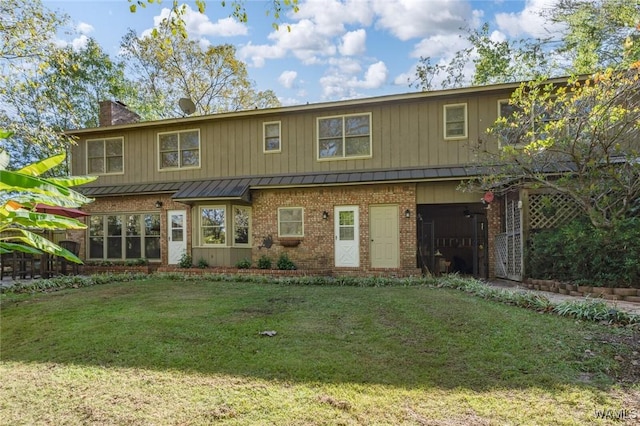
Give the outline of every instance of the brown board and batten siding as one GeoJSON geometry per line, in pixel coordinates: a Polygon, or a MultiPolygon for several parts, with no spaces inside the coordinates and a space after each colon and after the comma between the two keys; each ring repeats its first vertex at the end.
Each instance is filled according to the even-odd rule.
{"type": "Polygon", "coordinates": [[[73,173],[86,174],[86,140],[107,137],[124,137],[124,174],[100,175],[100,185],[194,180],[223,177],[273,175],[332,172],[360,170],[400,169],[419,166],[426,167],[474,163],[473,148],[481,141],[488,141],[484,132],[497,117],[497,100],[508,97],[508,91],[501,95],[497,92],[481,93],[463,93],[456,96],[399,98],[396,102],[373,101],[333,106],[329,108],[318,107],[282,108],[253,112],[233,113],[190,118],[84,130],[70,133],[79,137],[78,145],[73,150],[73,173]],[[317,157],[317,118],[358,113],[371,113],[372,158],[319,161],[317,157]],[[200,167],[161,171],[158,162],[158,133],[192,129],[200,130],[200,167]],[[463,139],[444,140],[444,105],[467,103],[467,137],[463,139]],[[265,153],[263,149],[263,122],[281,122],[281,151],[277,153],[265,153]]]}

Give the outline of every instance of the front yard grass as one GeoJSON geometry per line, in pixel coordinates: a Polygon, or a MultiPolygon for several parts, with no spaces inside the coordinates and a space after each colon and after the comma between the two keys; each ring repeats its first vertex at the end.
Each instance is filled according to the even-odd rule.
{"type": "Polygon", "coordinates": [[[0,315],[0,424],[266,424],[305,425],[363,424],[390,425],[621,424],[613,417],[640,418],[640,388],[637,383],[619,383],[627,375],[620,368],[620,359],[638,358],[637,337],[630,331],[546,315],[469,296],[458,291],[421,286],[403,287],[336,287],[153,279],[31,295],[3,295],[0,315]],[[260,335],[260,331],[277,331],[274,337],[260,335]]]}

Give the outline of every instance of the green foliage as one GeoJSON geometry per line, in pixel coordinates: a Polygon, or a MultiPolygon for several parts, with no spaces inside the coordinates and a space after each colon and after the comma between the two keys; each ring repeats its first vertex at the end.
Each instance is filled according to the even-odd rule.
{"type": "MultiPolygon", "coordinates": [[[[238,261],[235,265],[236,268],[241,269],[247,269],[251,268],[252,264],[251,260],[247,258],[245,258],[243,259],[238,261]]],[[[267,268],[263,268],[261,269],[265,269],[267,268]]]]}
{"type": "Polygon", "coordinates": [[[259,269],[271,269],[272,265],[272,260],[267,255],[263,255],[257,260],[257,265],[259,269]]]}
{"type": "Polygon", "coordinates": [[[595,286],[623,286],[640,287],[640,217],[631,217],[617,222],[609,229],[596,228],[585,220],[575,220],[557,229],[540,231],[532,235],[527,248],[528,268],[528,275],[533,278],[548,279],[588,284],[595,286]]]}
{"type": "Polygon", "coordinates": [[[144,258],[140,258],[138,259],[129,259],[124,261],[124,265],[127,266],[144,266],[148,265],[148,260],[144,258]]]}
{"type": "MultiPolygon", "coordinates": [[[[93,201],[68,187],[96,180],[96,177],[51,178],[46,179],[39,176],[64,161],[66,155],[62,154],[40,161],[16,171],[4,170],[9,163],[9,155],[0,149],[0,253],[7,253],[15,250],[35,254],[43,252],[62,257],[76,263],[82,263],[78,257],[49,240],[31,231],[33,229],[55,230],[60,229],[85,229],[86,225],[78,220],[52,214],[34,212],[38,203],[68,207],[77,207],[93,201]]],[[[10,132],[0,130],[0,138],[10,137],[10,132]]]]}
{"type": "Polygon", "coordinates": [[[207,260],[203,258],[200,258],[197,263],[197,267],[201,269],[204,269],[209,267],[209,264],[207,260]]]}
{"type": "Polygon", "coordinates": [[[278,259],[276,264],[278,269],[281,270],[293,270],[297,269],[296,266],[292,260],[288,257],[287,253],[283,252],[284,253],[281,253],[278,259]]]}
{"type": "Polygon", "coordinates": [[[190,255],[185,251],[181,256],[178,263],[178,267],[183,268],[192,268],[193,266],[193,260],[191,255],[190,255]]]}

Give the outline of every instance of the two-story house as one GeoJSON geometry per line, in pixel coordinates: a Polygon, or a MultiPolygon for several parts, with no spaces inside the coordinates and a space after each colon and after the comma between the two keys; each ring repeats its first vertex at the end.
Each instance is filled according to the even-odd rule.
{"type": "MultiPolygon", "coordinates": [[[[505,200],[496,198],[488,210],[481,193],[460,192],[458,184],[478,173],[476,153],[479,144],[494,150],[498,142],[488,139],[484,132],[496,119],[517,83],[436,91],[145,122],[111,124],[124,106],[104,101],[101,127],[67,132],[79,140],[72,152],[72,173],[100,175],[95,182],[79,189],[96,201],[82,208],[90,213],[87,232],[74,236],[82,243],[81,256],[88,261],[105,260],[116,261],[143,258],[161,265],[177,264],[185,253],[196,263],[202,258],[211,266],[233,266],[244,258],[256,263],[263,255],[275,261],[284,251],[300,270],[337,275],[416,275],[427,269],[433,272],[458,271],[482,277],[495,275],[496,252],[493,246],[497,235],[505,230],[505,200]]],[[[522,252],[510,242],[509,250],[522,252]]]]}

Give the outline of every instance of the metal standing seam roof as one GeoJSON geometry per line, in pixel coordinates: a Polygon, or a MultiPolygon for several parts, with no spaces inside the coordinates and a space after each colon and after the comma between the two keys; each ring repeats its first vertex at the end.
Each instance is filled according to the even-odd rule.
{"type": "Polygon", "coordinates": [[[261,188],[291,186],[308,186],[371,183],[418,180],[432,180],[458,178],[466,178],[478,175],[481,169],[477,167],[469,167],[456,166],[448,167],[413,168],[390,170],[314,173],[253,177],[238,177],[220,178],[183,182],[169,182],[126,185],[94,186],[82,186],[77,189],[86,196],[110,196],[142,194],[173,193],[172,198],[178,200],[211,199],[215,198],[224,199],[249,199],[249,190],[253,188],[261,188]]]}

